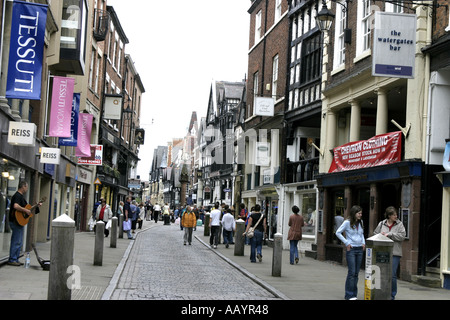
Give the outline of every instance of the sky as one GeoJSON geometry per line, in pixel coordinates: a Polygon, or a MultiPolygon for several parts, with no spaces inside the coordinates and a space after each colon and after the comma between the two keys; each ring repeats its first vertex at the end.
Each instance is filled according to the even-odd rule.
{"type": "Polygon", "coordinates": [[[107,4],[113,7],[129,42],[125,47],[125,52],[130,55],[141,78],[145,89],[141,104],[141,127],[145,129],[145,143],[140,147],[137,174],[144,180],[148,180],[154,149],[159,145],[164,146],[174,138],[181,138],[186,135],[192,113],[196,111],[198,120],[206,115],[212,80],[241,81],[246,78],[248,61],[250,15],[247,11],[251,4],[251,0],[173,0],[169,1],[143,0],[108,0],[107,4]]]}

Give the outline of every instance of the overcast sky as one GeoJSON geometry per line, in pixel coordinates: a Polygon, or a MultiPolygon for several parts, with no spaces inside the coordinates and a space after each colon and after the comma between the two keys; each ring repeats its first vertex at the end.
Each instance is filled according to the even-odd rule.
{"type": "Polygon", "coordinates": [[[147,180],[154,149],[159,145],[165,145],[174,138],[181,138],[186,135],[192,112],[196,110],[198,119],[206,116],[210,88],[212,80],[240,81],[246,77],[248,61],[249,24],[250,17],[247,11],[251,5],[251,0],[173,0],[169,1],[143,0],[108,0],[108,5],[113,6],[129,42],[124,50],[130,55],[141,78],[145,89],[142,99],[141,126],[146,130],[145,143],[140,149],[139,156],[141,160],[138,165],[138,174],[142,180],[147,180]]]}

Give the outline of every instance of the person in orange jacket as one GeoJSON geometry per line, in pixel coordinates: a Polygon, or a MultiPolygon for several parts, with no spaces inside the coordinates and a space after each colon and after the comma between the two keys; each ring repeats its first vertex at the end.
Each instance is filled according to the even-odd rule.
{"type": "Polygon", "coordinates": [[[188,206],[185,213],[183,214],[181,222],[183,227],[185,231],[184,236],[184,246],[188,242],[190,246],[192,241],[192,236],[193,230],[196,225],[197,221],[195,213],[192,211],[192,207],[188,206]]]}

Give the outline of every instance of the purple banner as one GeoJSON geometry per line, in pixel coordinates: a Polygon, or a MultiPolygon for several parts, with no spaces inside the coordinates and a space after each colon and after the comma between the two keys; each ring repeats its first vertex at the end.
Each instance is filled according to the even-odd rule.
{"type": "Polygon", "coordinates": [[[72,107],[73,93],[75,80],[72,78],[58,77],[54,77],[53,82],[53,88],[49,132],[49,136],[56,137],[71,137],[71,121],[72,107]]]}
{"type": "Polygon", "coordinates": [[[79,157],[86,157],[91,155],[90,145],[91,133],[92,129],[93,115],[86,113],[79,113],[78,130],[78,135],[77,139],[78,141],[77,146],[75,150],[75,155],[79,157]]]}

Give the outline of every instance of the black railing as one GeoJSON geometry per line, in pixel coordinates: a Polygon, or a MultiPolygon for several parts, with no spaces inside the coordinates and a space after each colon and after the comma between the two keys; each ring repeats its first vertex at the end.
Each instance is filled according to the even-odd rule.
{"type": "Polygon", "coordinates": [[[286,177],[286,183],[302,182],[314,180],[319,171],[319,157],[308,159],[295,162],[287,162],[286,177]]]}
{"type": "Polygon", "coordinates": [[[94,14],[95,14],[94,19],[93,34],[94,38],[98,41],[104,41],[108,32],[109,24],[110,17],[108,12],[103,10],[97,9],[95,9],[94,14]]]}

